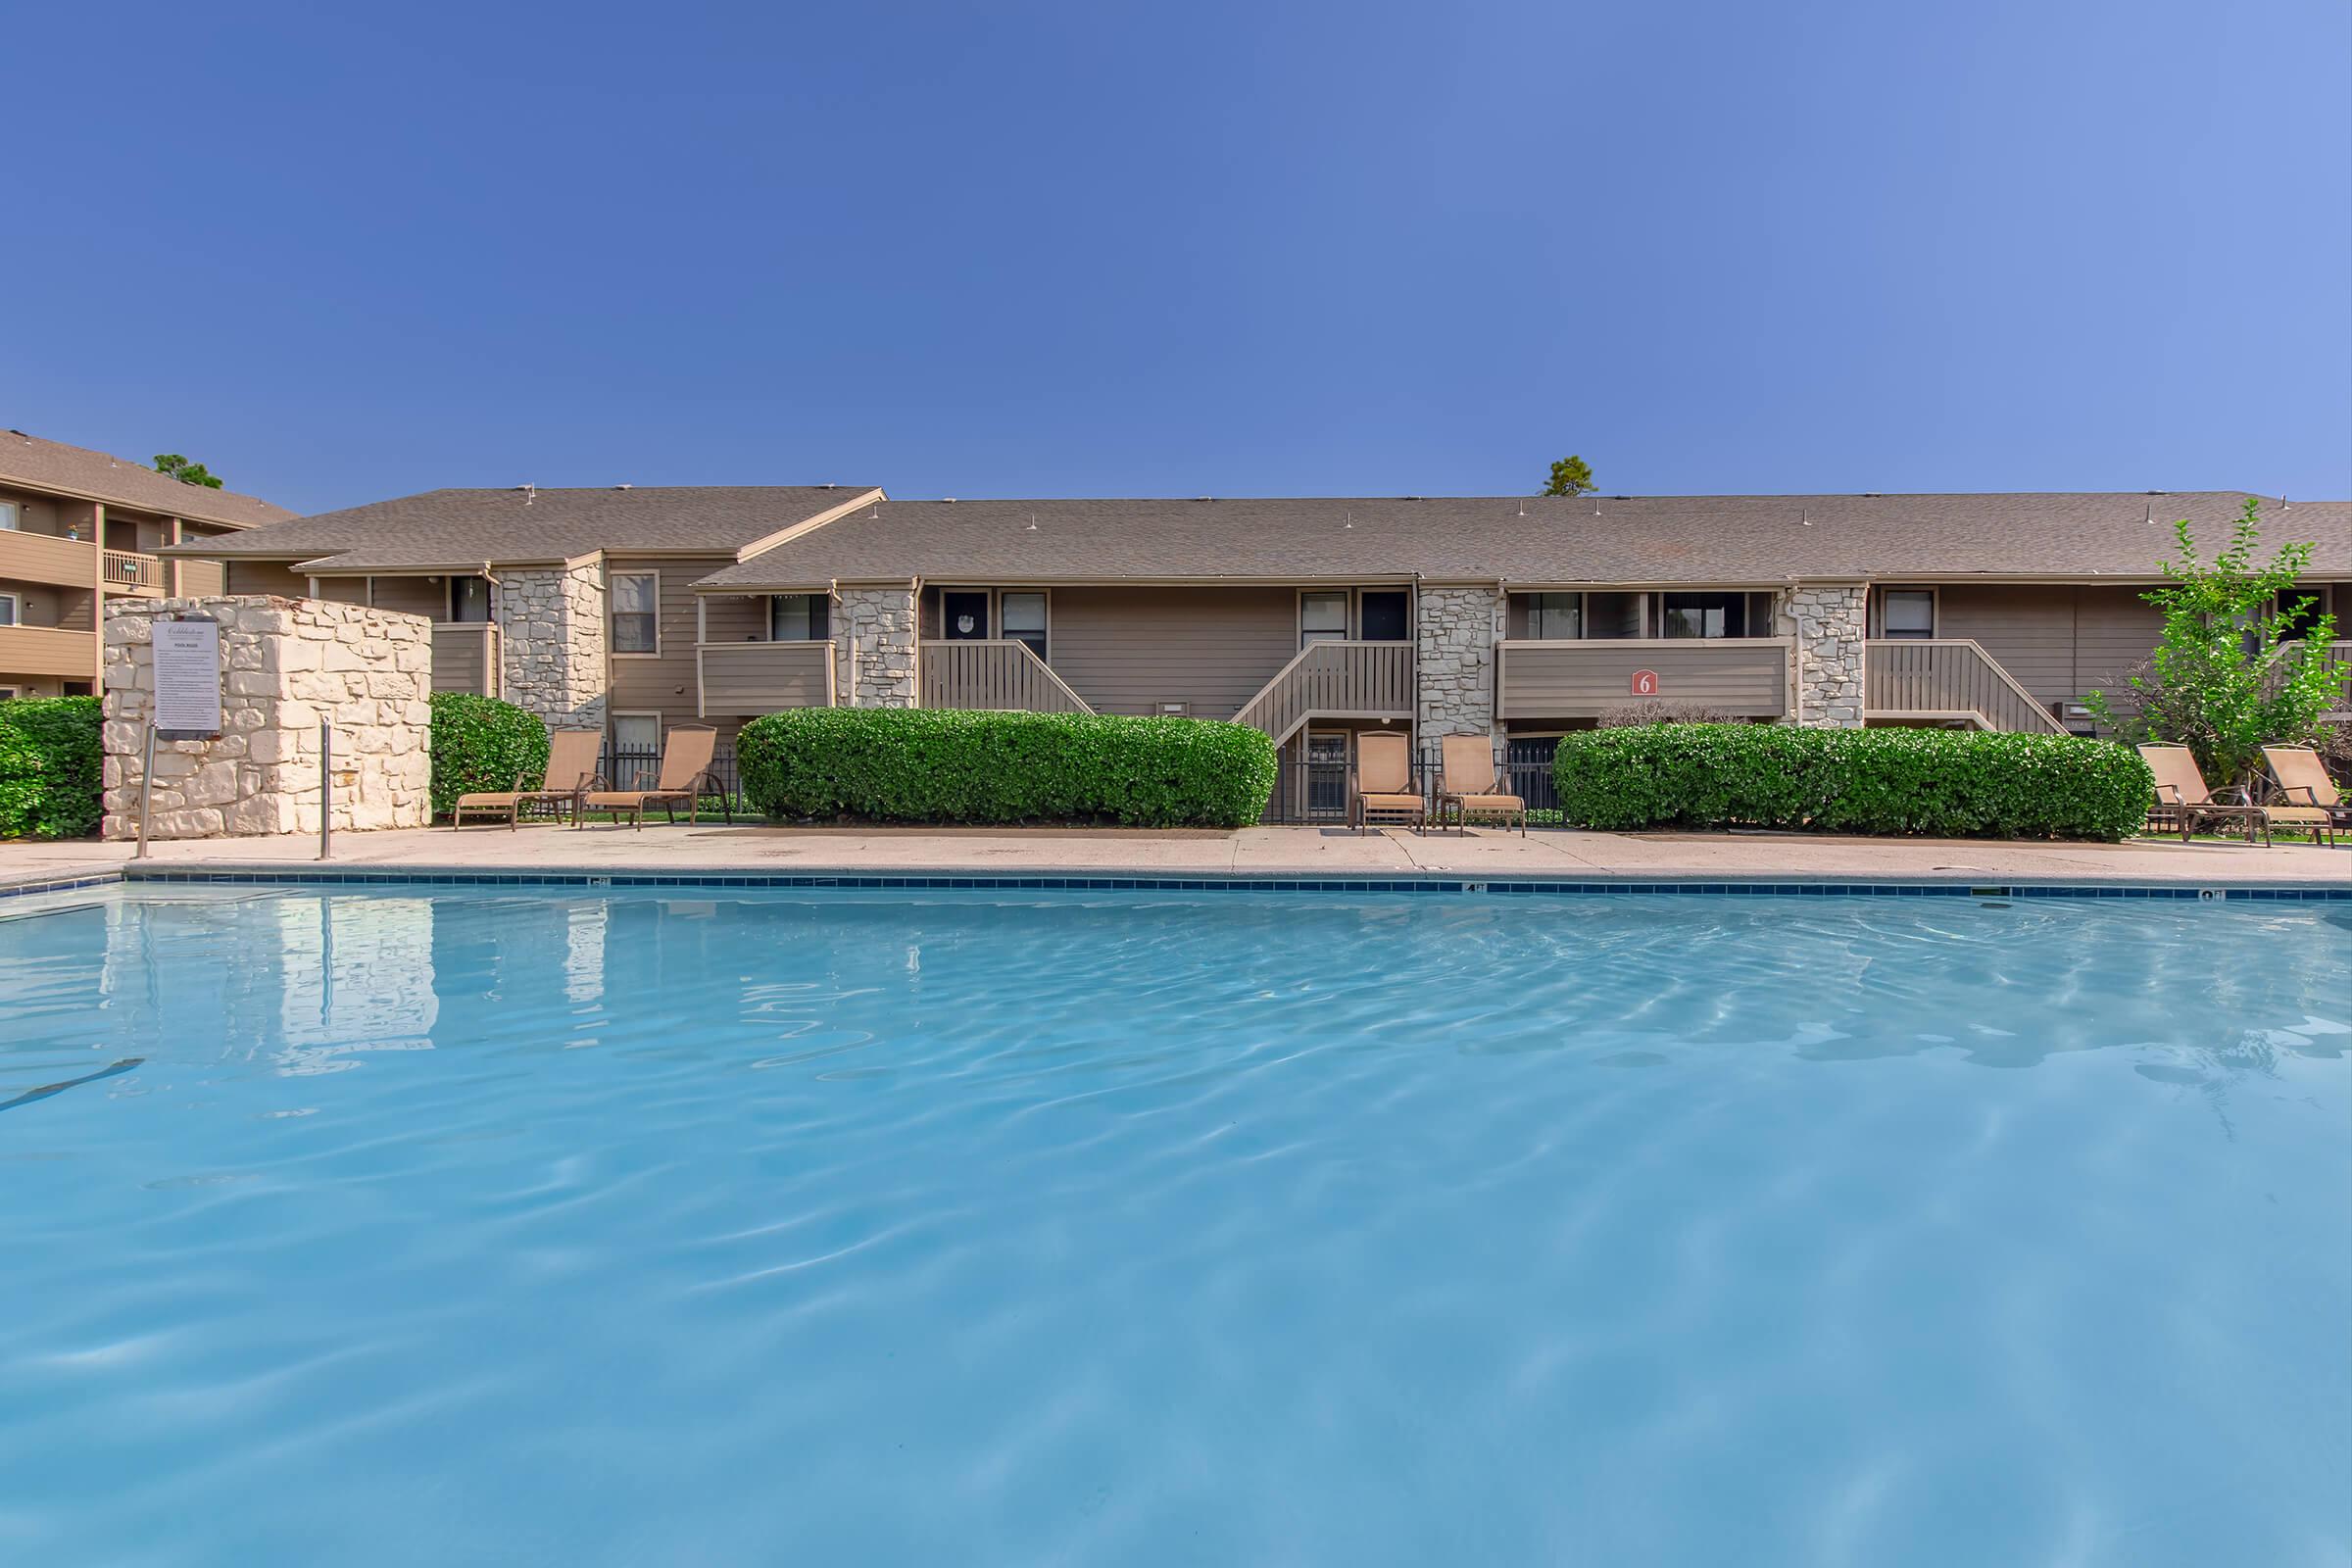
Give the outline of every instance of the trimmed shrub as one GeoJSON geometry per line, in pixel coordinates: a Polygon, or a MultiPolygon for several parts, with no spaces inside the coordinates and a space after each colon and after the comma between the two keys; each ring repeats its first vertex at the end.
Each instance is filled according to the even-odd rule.
{"type": "Polygon", "coordinates": [[[1740,825],[1855,834],[2119,840],[2139,828],[2153,798],[2153,781],[2145,762],[2129,746],[2069,736],[1895,729],[1821,729],[1777,725],[1728,724],[1614,728],[1565,736],[1554,755],[1554,782],[1568,822],[1603,830],[1740,825]]]}
{"type": "Polygon", "coordinates": [[[1001,824],[1026,822],[1103,821],[1142,826],[1245,826],[1261,818],[1277,775],[1276,749],[1259,730],[1223,721],[1166,717],[887,709],[804,709],[768,715],[745,725],[735,745],[744,794],[770,818],[855,818],[890,822],[1001,824]]]}
{"type": "Polygon", "coordinates": [[[101,704],[97,697],[0,700],[0,838],[63,839],[86,836],[96,830],[103,812],[102,783],[101,704]]]}
{"type": "Polygon", "coordinates": [[[519,774],[526,789],[544,781],[550,747],[546,728],[540,717],[517,706],[480,695],[456,692],[435,692],[430,695],[430,803],[435,815],[448,815],[460,794],[512,790],[519,774]]]}

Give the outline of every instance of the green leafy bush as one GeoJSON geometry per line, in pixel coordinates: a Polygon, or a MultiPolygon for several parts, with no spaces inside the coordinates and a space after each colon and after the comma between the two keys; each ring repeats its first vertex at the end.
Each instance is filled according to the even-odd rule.
{"type": "Polygon", "coordinates": [[[544,779],[550,748],[546,727],[538,716],[514,705],[479,695],[438,691],[430,696],[430,802],[435,814],[448,814],[462,793],[513,790],[519,774],[524,788],[537,787],[544,779]]]}
{"type": "Polygon", "coordinates": [[[745,725],[735,746],[745,795],[763,812],[775,818],[854,817],[877,821],[938,823],[1102,821],[1149,826],[1244,826],[1261,818],[1277,774],[1276,750],[1262,731],[1222,721],[1162,717],[888,709],[806,709],[771,714],[745,725]]]}
{"type": "Polygon", "coordinates": [[[102,815],[101,704],[96,697],[0,700],[0,838],[80,838],[95,831],[102,815]]]}
{"type": "Polygon", "coordinates": [[[1565,736],[1554,755],[1554,782],[1569,823],[1603,830],[1741,825],[1857,834],[2118,840],[2139,828],[2153,798],[2153,781],[2145,762],[2126,745],[2069,736],[1896,729],[1814,729],[1782,725],[1695,724],[1599,730],[1565,736]]]}

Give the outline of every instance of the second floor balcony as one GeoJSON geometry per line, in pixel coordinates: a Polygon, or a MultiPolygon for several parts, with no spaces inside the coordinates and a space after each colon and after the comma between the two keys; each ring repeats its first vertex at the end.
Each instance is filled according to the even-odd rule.
{"type": "Polygon", "coordinates": [[[1497,716],[1508,721],[1595,718],[1629,704],[1650,701],[1691,706],[1741,718],[1782,718],[1788,707],[1790,642],[1786,638],[1709,638],[1538,640],[1508,638],[1497,645],[1497,716]]]}

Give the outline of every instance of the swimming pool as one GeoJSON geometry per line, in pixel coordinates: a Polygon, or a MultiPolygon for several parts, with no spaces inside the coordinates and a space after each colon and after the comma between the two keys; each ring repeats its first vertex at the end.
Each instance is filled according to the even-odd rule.
{"type": "Polygon", "coordinates": [[[2344,906],[1876,899],[1622,899],[1126,893],[782,893],[188,888],[63,896],[0,928],[0,1561],[53,1564],[1186,1563],[2333,1564],[2352,1554],[2352,932],[2344,906]]]}

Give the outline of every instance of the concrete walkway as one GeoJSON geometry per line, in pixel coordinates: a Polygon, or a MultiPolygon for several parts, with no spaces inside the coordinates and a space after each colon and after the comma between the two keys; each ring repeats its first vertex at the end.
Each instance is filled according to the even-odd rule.
{"type": "MultiPolygon", "coordinates": [[[[412,870],[559,869],[842,874],[884,873],[1155,876],[1392,877],[1432,874],[1575,879],[2079,882],[2200,885],[2352,885],[2352,845],[2329,849],[2145,840],[2117,845],[1836,838],[1772,834],[1611,834],[1541,829],[1524,836],[1488,830],[1419,836],[1396,828],[1364,835],[1322,827],[1261,827],[1237,831],[830,829],[683,825],[618,826],[432,829],[336,836],[332,865],[412,870]]],[[[164,842],[151,847],[156,867],[307,868],[318,865],[316,840],[283,838],[164,842]]],[[[102,873],[128,863],[128,845],[0,843],[0,887],[102,873]]]]}

